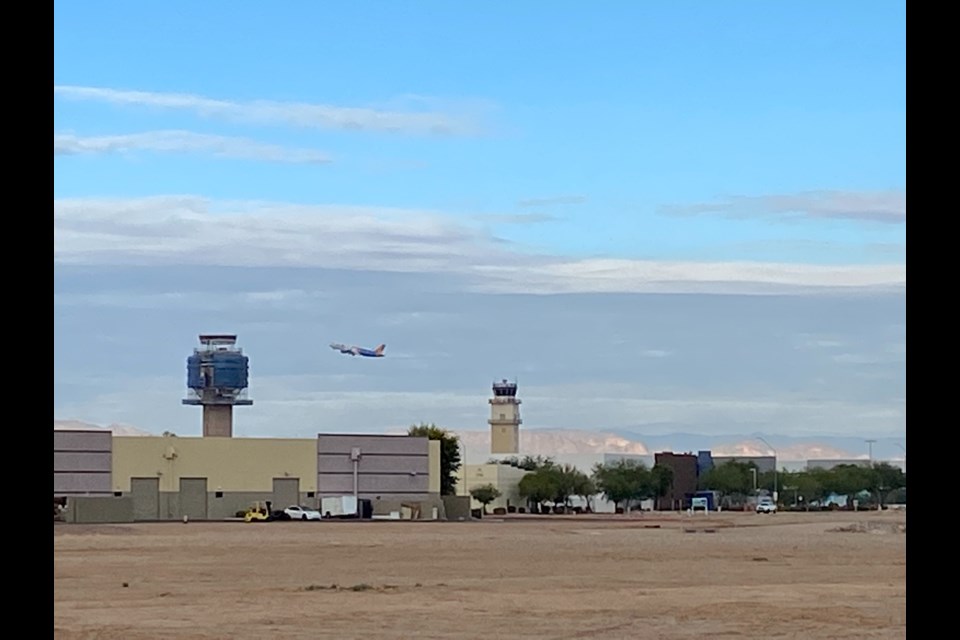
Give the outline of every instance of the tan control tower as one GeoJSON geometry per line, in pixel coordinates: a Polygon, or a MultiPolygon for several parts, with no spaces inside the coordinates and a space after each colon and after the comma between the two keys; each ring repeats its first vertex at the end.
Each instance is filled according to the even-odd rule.
{"type": "Polygon", "coordinates": [[[499,382],[494,382],[492,386],[494,397],[488,400],[491,407],[491,416],[488,421],[491,429],[491,454],[519,454],[519,427],[522,421],[520,417],[519,406],[521,402],[516,396],[517,392],[517,384],[503,380],[499,382]]]}

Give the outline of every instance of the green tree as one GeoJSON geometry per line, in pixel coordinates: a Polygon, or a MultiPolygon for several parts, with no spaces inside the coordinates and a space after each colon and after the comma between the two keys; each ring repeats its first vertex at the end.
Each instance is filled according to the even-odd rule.
{"type": "Polygon", "coordinates": [[[592,478],[585,473],[579,470],[575,470],[572,481],[572,494],[581,497],[585,501],[587,510],[591,510],[591,499],[598,491],[595,483],[592,478]]]}
{"type": "Polygon", "coordinates": [[[722,464],[715,466],[699,477],[699,489],[716,491],[728,496],[744,496],[753,492],[753,470],[757,469],[753,463],[744,463],[736,461],[729,461],[722,464]]]}
{"type": "Polygon", "coordinates": [[[518,487],[519,494],[527,500],[532,510],[541,511],[544,503],[553,500],[557,493],[557,478],[551,468],[542,468],[525,475],[520,481],[518,487]]]}
{"type": "Polygon", "coordinates": [[[629,511],[630,502],[647,496],[652,492],[653,484],[652,474],[643,463],[628,459],[621,459],[616,462],[604,465],[598,464],[593,467],[593,478],[597,488],[602,492],[607,499],[623,507],[625,513],[629,511]]]}
{"type": "Polygon", "coordinates": [[[573,465],[567,464],[562,465],[546,467],[542,471],[552,475],[555,490],[553,500],[554,504],[562,504],[568,507],[570,495],[575,495],[580,472],[573,465]]]}
{"type": "Polygon", "coordinates": [[[888,494],[906,488],[906,480],[905,475],[901,468],[885,462],[873,464],[874,480],[875,487],[872,489],[876,492],[878,503],[882,506],[885,501],[889,502],[889,498],[884,499],[888,494]]]}
{"type": "Polygon", "coordinates": [[[459,438],[446,430],[433,424],[420,423],[422,424],[410,426],[407,433],[411,436],[423,437],[440,441],[440,473],[441,495],[456,495],[457,473],[461,466],[459,438]]]}
{"type": "Polygon", "coordinates": [[[672,486],[674,477],[674,473],[671,467],[663,465],[655,465],[651,470],[651,486],[646,497],[660,498],[666,495],[672,486]]]}
{"type": "Polygon", "coordinates": [[[854,496],[863,491],[874,491],[877,484],[875,471],[871,468],[855,464],[841,464],[830,469],[826,485],[829,490],[841,495],[854,496]]]}
{"type": "Polygon", "coordinates": [[[482,504],[484,513],[486,513],[488,505],[502,495],[500,491],[492,484],[488,484],[470,489],[470,495],[476,500],[482,504]]]}

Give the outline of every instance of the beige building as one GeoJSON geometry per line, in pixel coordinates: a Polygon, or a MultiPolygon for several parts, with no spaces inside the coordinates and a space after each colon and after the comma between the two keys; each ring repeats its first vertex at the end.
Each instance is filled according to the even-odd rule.
{"type": "MultiPolygon", "coordinates": [[[[141,521],[178,519],[213,520],[233,517],[256,502],[269,502],[276,511],[295,504],[319,508],[323,496],[353,495],[370,500],[374,516],[415,510],[409,506],[419,504],[421,517],[444,516],[440,492],[440,442],[419,437],[379,435],[321,434],[316,438],[295,439],[155,436],[115,436],[102,432],[55,432],[54,497],[73,502],[90,502],[94,496],[131,504],[132,519],[141,521]]],[[[101,505],[87,509],[105,514],[117,511],[101,505]]]]}
{"type": "Polygon", "coordinates": [[[175,519],[184,516],[199,520],[230,518],[256,501],[271,501],[274,508],[281,509],[297,504],[316,507],[317,473],[316,439],[231,438],[227,437],[129,437],[115,436],[114,440],[113,475],[114,492],[132,495],[135,505],[135,517],[139,520],[175,519]]]}
{"type": "MultiPolygon", "coordinates": [[[[520,507],[526,505],[526,501],[519,494],[519,484],[522,478],[531,472],[507,465],[497,464],[482,464],[480,465],[464,465],[458,473],[457,479],[458,495],[469,495],[470,490],[488,484],[492,485],[500,491],[501,496],[487,506],[489,510],[501,507],[506,508],[510,506],[520,507]]],[[[481,503],[471,499],[472,508],[477,509],[482,507],[481,503]]]]}

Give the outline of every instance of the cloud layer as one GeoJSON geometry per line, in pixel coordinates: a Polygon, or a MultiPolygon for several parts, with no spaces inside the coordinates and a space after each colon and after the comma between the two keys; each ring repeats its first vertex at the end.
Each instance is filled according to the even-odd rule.
{"type": "Polygon", "coordinates": [[[469,118],[446,113],[408,112],[296,102],[282,102],[262,100],[243,102],[216,99],[191,94],[165,93],[78,86],[54,85],[54,94],[67,99],[104,102],[118,105],[189,111],[201,116],[257,124],[280,125],[304,128],[423,134],[447,136],[472,134],[477,132],[477,125],[469,118]]]}
{"type": "Polygon", "coordinates": [[[682,205],[667,205],[660,208],[661,212],[672,215],[720,214],[735,218],[750,217],[795,217],[855,220],[895,224],[904,224],[906,217],[906,192],[892,190],[872,192],[834,191],[811,191],[794,194],[755,196],[734,196],[710,203],[698,203],[682,205]]]}
{"type": "Polygon", "coordinates": [[[184,153],[208,153],[222,157],[249,159],[272,162],[323,164],[331,162],[331,158],[326,154],[314,150],[285,148],[281,146],[265,144],[244,138],[213,135],[180,130],[162,130],[131,134],[85,137],[69,134],[54,134],[54,156],[96,154],[126,153],[139,150],[146,151],[184,153]]]}
{"type": "Polygon", "coordinates": [[[61,264],[94,264],[186,265],[331,268],[380,271],[444,273],[464,277],[464,286],[489,293],[666,292],[765,293],[794,293],[830,289],[904,289],[906,281],[905,265],[834,266],[745,262],[698,262],[567,258],[527,254],[507,247],[494,236],[466,222],[469,218],[429,211],[360,207],[294,205],[283,203],[210,200],[191,196],[164,196],[134,199],[55,199],[54,204],[54,261],[61,264]]]}

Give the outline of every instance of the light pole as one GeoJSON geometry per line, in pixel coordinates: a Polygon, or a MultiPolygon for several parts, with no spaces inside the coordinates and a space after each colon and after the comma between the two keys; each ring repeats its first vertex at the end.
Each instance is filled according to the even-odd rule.
{"type": "Polygon", "coordinates": [[[757,470],[755,467],[751,467],[750,470],[752,472],[753,480],[753,490],[755,496],[757,493],[757,470]]]}
{"type": "Polygon", "coordinates": [[[776,505],[778,502],[778,481],[777,458],[778,457],[777,450],[759,434],[753,434],[757,439],[767,445],[774,453],[774,479],[773,500],[776,505]]]}
{"type": "Polygon", "coordinates": [[[469,495],[469,492],[467,484],[467,452],[466,445],[462,438],[458,438],[461,448],[463,452],[460,470],[461,470],[460,475],[463,481],[464,495],[469,495]]]}

